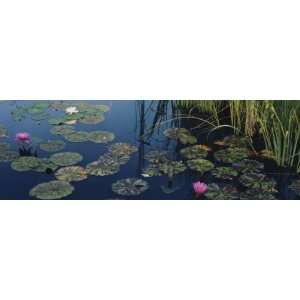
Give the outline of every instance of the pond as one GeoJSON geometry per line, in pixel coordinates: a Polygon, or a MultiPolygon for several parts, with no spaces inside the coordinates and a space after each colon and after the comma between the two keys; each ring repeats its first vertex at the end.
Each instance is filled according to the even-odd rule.
{"type": "Polygon", "coordinates": [[[0,176],[1,182],[0,199],[150,199],[288,199],[299,199],[300,185],[297,180],[297,175],[291,171],[278,169],[273,161],[257,155],[243,138],[234,136],[230,130],[223,129],[211,134],[207,123],[183,117],[172,101],[0,101],[0,176]],[[204,183],[205,192],[198,186],[192,184],[199,181],[204,183]]]}

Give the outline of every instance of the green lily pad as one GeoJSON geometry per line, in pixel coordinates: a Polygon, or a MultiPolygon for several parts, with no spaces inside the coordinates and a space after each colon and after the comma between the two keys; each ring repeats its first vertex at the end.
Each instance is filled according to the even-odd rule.
{"type": "Polygon", "coordinates": [[[204,158],[207,156],[208,152],[206,149],[204,149],[202,145],[193,145],[195,146],[190,146],[182,149],[180,150],[180,154],[186,159],[190,160],[193,159],[204,158]]]}
{"type": "Polygon", "coordinates": [[[112,143],[114,144],[110,144],[108,148],[108,152],[114,155],[121,156],[126,155],[130,155],[133,153],[138,151],[137,147],[134,146],[127,143],[112,143]]]}
{"type": "Polygon", "coordinates": [[[244,174],[239,178],[239,182],[246,187],[253,189],[271,193],[273,192],[277,192],[276,186],[276,182],[275,180],[271,178],[267,178],[266,175],[259,173],[253,173],[255,172],[251,173],[244,174]]]}
{"type": "Polygon", "coordinates": [[[49,119],[50,115],[46,112],[42,112],[34,114],[31,117],[32,120],[35,121],[42,121],[48,119],[49,119]]]}
{"type": "Polygon", "coordinates": [[[74,165],[82,161],[83,159],[82,155],[78,153],[74,152],[60,152],[62,153],[57,153],[52,155],[50,158],[51,161],[58,166],[69,166],[74,165]]]}
{"type": "Polygon", "coordinates": [[[95,104],[93,107],[98,111],[99,111],[104,113],[109,111],[110,110],[110,106],[109,105],[101,104],[95,104]]]}
{"type": "Polygon", "coordinates": [[[39,158],[39,165],[31,170],[42,173],[53,173],[58,167],[57,165],[52,162],[49,158],[39,158]]]}
{"type": "Polygon", "coordinates": [[[240,199],[243,200],[275,200],[277,199],[272,193],[258,190],[252,189],[247,189],[246,191],[240,194],[240,199]]]}
{"type": "Polygon", "coordinates": [[[115,136],[113,133],[106,131],[91,131],[88,136],[88,140],[95,143],[106,143],[110,142],[114,140],[115,136]]]}
{"type": "Polygon", "coordinates": [[[56,152],[60,151],[64,149],[66,145],[65,142],[64,142],[60,140],[51,140],[46,143],[42,143],[41,142],[40,147],[43,151],[50,152],[56,152]]]}
{"type": "Polygon", "coordinates": [[[51,134],[56,135],[67,135],[73,133],[75,130],[74,126],[66,125],[60,125],[56,126],[53,126],[50,131],[51,134]]]}
{"type": "Polygon", "coordinates": [[[172,177],[176,175],[185,171],[186,167],[182,161],[177,161],[165,160],[165,161],[158,163],[153,163],[149,164],[145,169],[144,167],[142,175],[144,177],[161,176],[165,175],[171,178],[172,177]]]}
{"type": "Polygon", "coordinates": [[[300,179],[297,179],[295,180],[288,186],[290,190],[291,190],[297,194],[298,195],[300,195],[300,179]]]}
{"type": "Polygon", "coordinates": [[[35,157],[27,156],[21,156],[23,157],[19,157],[11,163],[11,168],[16,171],[20,172],[29,171],[39,166],[40,162],[39,158],[35,157]]]}
{"type": "Polygon", "coordinates": [[[18,152],[9,150],[5,150],[7,151],[1,151],[0,154],[0,162],[9,162],[13,161],[18,158],[19,154],[18,152]]]}
{"type": "Polygon", "coordinates": [[[120,170],[120,164],[114,160],[111,156],[107,155],[102,155],[98,160],[88,164],[86,167],[86,170],[87,174],[97,176],[103,176],[112,175],[118,173],[120,170]]]}
{"type": "Polygon", "coordinates": [[[233,164],[233,167],[237,169],[239,172],[246,173],[258,172],[264,168],[264,164],[255,160],[245,159],[241,161],[233,164]]]}
{"type": "Polygon", "coordinates": [[[119,195],[128,196],[134,196],[139,195],[146,191],[149,187],[148,183],[145,181],[141,179],[135,178],[127,178],[118,181],[112,184],[112,188],[113,192],[119,195]]]}
{"type": "Polygon", "coordinates": [[[192,170],[196,171],[202,174],[211,170],[214,168],[214,164],[210,161],[205,159],[202,159],[198,158],[200,159],[195,159],[189,160],[186,162],[188,167],[192,170]]]}
{"type": "Polygon", "coordinates": [[[233,186],[228,184],[221,184],[219,185],[215,183],[210,183],[212,184],[208,184],[208,188],[206,193],[205,194],[205,198],[206,198],[210,200],[235,200],[239,199],[239,195],[237,190],[236,187],[233,186]]]}
{"type": "Polygon", "coordinates": [[[247,158],[249,155],[250,154],[248,149],[244,148],[240,148],[236,147],[237,148],[228,148],[220,150],[214,153],[214,156],[217,161],[225,163],[233,163],[241,161],[243,159],[247,158]]]}
{"type": "Polygon", "coordinates": [[[238,176],[238,173],[234,168],[230,167],[218,167],[214,169],[213,168],[212,172],[211,172],[213,176],[219,179],[228,180],[233,180],[234,177],[238,176]]]}
{"type": "Polygon", "coordinates": [[[65,118],[63,117],[58,117],[56,118],[52,118],[48,119],[48,123],[51,125],[61,125],[65,123],[65,118]]]}
{"type": "Polygon", "coordinates": [[[7,151],[9,149],[10,149],[11,146],[10,145],[8,142],[0,142],[0,152],[7,151]]]}
{"type": "Polygon", "coordinates": [[[229,135],[231,136],[226,136],[223,140],[215,141],[215,144],[223,146],[234,147],[243,148],[247,148],[248,144],[247,138],[234,135],[229,135]]]}
{"type": "Polygon", "coordinates": [[[6,128],[2,127],[0,127],[0,138],[3,137],[7,137],[8,136],[8,132],[6,128]]]}
{"type": "Polygon", "coordinates": [[[144,159],[152,163],[158,163],[163,162],[167,160],[167,156],[168,152],[163,150],[152,150],[154,151],[150,151],[144,155],[144,159]]]}
{"type": "Polygon", "coordinates": [[[44,101],[40,101],[35,103],[31,106],[31,109],[44,110],[48,109],[49,108],[52,101],[48,101],[42,100],[44,101]]]}
{"type": "Polygon", "coordinates": [[[38,198],[38,199],[49,200],[61,199],[68,196],[72,194],[74,190],[74,188],[70,183],[62,181],[61,181],[56,180],[48,182],[39,184],[30,190],[30,196],[38,198]]]}
{"type": "Polygon", "coordinates": [[[72,166],[68,167],[65,167],[60,169],[55,173],[55,177],[59,180],[69,182],[76,181],[80,181],[84,180],[88,178],[86,170],[83,167],[79,166],[72,166]]]}
{"type": "Polygon", "coordinates": [[[75,131],[68,134],[64,135],[65,139],[70,142],[74,142],[78,143],[82,142],[86,142],[88,141],[89,133],[84,131],[75,131]]]}
{"type": "Polygon", "coordinates": [[[197,143],[197,138],[190,133],[189,130],[188,130],[184,128],[169,128],[164,131],[164,135],[168,138],[170,139],[174,139],[178,140],[183,144],[193,144],[197,143]]]}
{"type": "Polygon", "coordinates": [[[93,125],[98,124],[104,121],[105,119],[104,115],[101,113],[97,113],[93,114],[83,114],[85,115],[81,118],[80,119],[80,123],[86,124],[89,125],[93,125]]]}
{"type": "Polygon", "coordinates": [[[13,110],[11,111],[11,115],[13,119],[14,120],[18,122],[22,121],[26,118],[27,112],[27,108],[23,106],[18,106],[13,110]]]}

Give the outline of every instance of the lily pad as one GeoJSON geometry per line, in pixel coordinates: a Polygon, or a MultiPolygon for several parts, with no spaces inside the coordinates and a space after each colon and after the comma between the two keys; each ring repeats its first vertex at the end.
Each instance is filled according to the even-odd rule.
{"type": "Polygon", "coordinates": [[[219,185],[215,183],[210,183],[212,184],[208,184],[208,188],[206,194],[205,192],[205,197],[210,200],[235,200],[239,199],[239,195],[237,190],[236,187],[233,186],[228,184],[221,184],[219,185]]]}
{"type": "Polygon", "coordinates": [[[137,147],[134,146],[127,143],[112,143],[114,144],[110,144],[108,148],[108,152],[114,155],[121,156],[126,155],[130,155],[133,153],[138,151],[137,147]]]}
{"type": "Polygon", "coordinates": [[[128,196],[134,196],[139,195],[146,191],[149,187],[148,183],[145,181],[141,179],[135,178],[127,178],[118,181],[112,184],[112,188],[113,192],[119,195],[128,196]]]}
{"type": "Polygon", "coordinates": [[[102,155],[98,160],[88,164],[86,167],[86,170],[87,174],[97,176],[103,176],[112,175],[118,173],[120,169],[120,164],[114,160],[111,156],[107,155],[102,155]]]}
{"type": "Polygon", "coordinates": [[[91,131],[88,136],[88,140],[95,143],[106,143],[110,142],[114,140],[115,136],[113,133],[106,131],[91,131]]]}
{"type": "Polygon", "coordinates": [[[164,131],[164,135],[168,138],[170,139],[174,139],[178,140],[183,144],[193,144],[197,143],[197,138],[190,133],[189,130],[188,130],[184,128],[169,128],[164,131]]]}
{"type": "Polygon", "coordinates": [[[82,142],[86,142],[88,141],[89,133],[85,131],[75,131],[68,134],[64,135],[65,139],[70,142],[74,142],[78,143],[82,142]]]}
{"type": "Polygon", "coordinates": [[[72,166],[68,167],[65,167],[60,169],[55,173],[55,177],[59,180],[68,182],[75,181],[80,181],[84,180],[88,178],[86,170],[83,167],[79,166],[72,166]]]}
{"type": "Polygon", "coordinates": [[[11,111],[11,115],[13,119],[14,120],[18,122],[19,122],[25,119],[27,114],[27,108],[23,106],[18,106],[13,110],[11,111]]]}
{"type": "Polygon", "coordinates": [[[237,163],[234,163],[233,166],[235,168],[239,171],[243,173],[247,173],[258,172],[264,168],[264,164],[255,160],[245,159],[237,163]]]}
{"type": "Polygon", "coordinates": [[[60,125],[64,124],[66,120],[65,119],[64,117],[59,117],[55,118],[52,118],[48,119],[48,123],[51,125],[60,125]]]}
{"type": "Polygon", "coordinates": [[[214,168],[214,164],[210,161],[205,159],[202,159],[198,158],[200,159],[195,159],[189,160],[186,162],[188,166],[190,169],[198,172],[202,174],[211,170],[214,168]]]}
{"type": "Polygon", "coordinates": [[[167,160],[167,156],[168,152],[163,150],[152,150],[154,151],[150,151],[144,155],[144,159],[152,163],[156,163],[163,162],[167,160]]]}
{"type": "Polygon", "coordinates": [[[62,181],[55,180],[48,182],[39,184],[32,189],[30,191],[30,196],[38,198],[38,199],[49,200],[61,199],[68,196],[73,193],[74,189],[74,188],[70,183],[62,181]]]}
{"type": "Polygon", "coordinates": [[[5,151],[9,149],[10,149],[10,144],[6,142],[0,142],[0,152],[5,151]]]}
{"type": "Polygon", "coordinates": [[[300,195],[300,179],[297,179],[295,180],[288,186],[290,190],[294,191],[297,195],[300,195]]]}
{"type": "Polygon", "coordinates": [[[51,161],[58,166],[69,166],[74,165],[82,161],[83,158],[81,154],[74,152],[60,152],[62,153],[57,153],[52,155],[50,158],[51,161]]]}
{"type": "Polygon", "coordinates": [[[180,154],[186,159],[190,159],[189,160],[193,159],[204,158],[207,156],[208,152],[206,149],[204,149],[202,145],[195,145],[193,146],[187,147],[180,150],[180,154]]]}
{"type": "Polygon", "coordinates": [[[176,175],[185,171],[186,167],[182,161],[177,161],[165,160],[165,161],[158,163],[153,163],[149,164],[145,169],[144,167],[142,175],[144,177],[161,176],[165,175],[171,178],[172,177],[176,175]]]}
{"type": "Polygon", "coordinates": [[[277,192],[276,186],[276,182],[275,180],[271,178],[267,178],[266,175],[259,173],[253,173],[255,172],[251,173],[243,174],[239,179],[240,183],[246,187],[253,189],[271,193],[273,192],[277,192]]]}
{"type": "Polygon", "coordinates": [[[259,190],[251,189],[247,189],[246,191],[240,194],[240,199],[243,200],[275,200],[277,199],[272,193],[259,190]]]}
{"type": "Polygon", "coordinates": [[[41,143],[40,146],[41,149],[47,152],[56,152],[60,151],[64,149],[66,145],[65,142],[64,142],[60,140],[51,140],[46,143],[41,143]]]}
{"type": "Polygon", "coordinates": [[[39,158],[35,157],[27,156],[21,156],[23,157],[19,157],[11,163],[11,168],[16,171],[20,172],[29,171],[39,166],[40,162],[39,158]]]}
{"type": "Polygon", "coordinates": [[[93,114],[84,114],[84,116],[80,119],[80,123],[91,125],[99,124],[100,123],[104,121],[105,119],[104,115],[101,113],[97,113],[93,114]]]}
{"type": "Polygon", "coordinates": [[[217,161],[225,163],[233,163],[241,161],[243,159],[247,158],[249,155],[250,154],[248,149],[246,148],[241,148],[235,147],[237,148],[228,148],[220,150],[214,153],[214,156],[217,161]]]}
{"type": "Polygon", "coordinates": [[[73,133],[75,130],[76,129],[72,126],[68,125],[59,125],[57,126],[53,126],[50,131],[52,133],[50,134],[57,135],[65,135],[73,133]]]}
{"type": "Polygon", "coordinates": [[[245,148],[248,146],[248,142],[246,138],[244,137],[233,135],[229,135],[231,136],[227,136],[222,140],[215,141],[214,143],[221,146],[227,146],[232,147],[245,148]]]}
{"type": "Polygon", "coordinates": [[[7,151],[1,151],[0,154],[0,162],[9,162],[13,161],[18,158],[19,154],[18,152],[9,150],[5,150],[7,151]]]}
{"type": "Polygon", "coordinates": [[[218,167],[214,169],[213,168],[212,172],[211,172],[213,176],[219,179],[228,180],[233,180],[234,177],[238,176],[238,173],[234,168],[230,167],[218,167]]]}
{"type": "Polygon", "coordinates": [[[57,165],[52,162],[49,158],[39,158],[39,165],[31,170],[42,173],[53,173],[58,167],[57,165]]]}
{"type": "Polygon", "coordinates": [[[3,137],[7,137],[8,136],[8,132],[6,128],[2,127],[0,127],[0,138],[3,137]]]}

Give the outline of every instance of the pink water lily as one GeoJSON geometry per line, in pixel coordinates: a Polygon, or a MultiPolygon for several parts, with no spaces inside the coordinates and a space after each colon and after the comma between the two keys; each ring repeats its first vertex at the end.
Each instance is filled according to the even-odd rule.
{"type": "Polygon", "coordinates": [[[31,141],[30,134],[26,132],[20,132],[16,134],[16,141],[19,143],[30,143],[31,141]]]}
{"type": "Polygon", "coordinates": [[[193,184],[193,188],[197,196],[203,195],[207,190],[208,186],[203,182],[197,181],[199,182],[194,182],[193,184]]]}

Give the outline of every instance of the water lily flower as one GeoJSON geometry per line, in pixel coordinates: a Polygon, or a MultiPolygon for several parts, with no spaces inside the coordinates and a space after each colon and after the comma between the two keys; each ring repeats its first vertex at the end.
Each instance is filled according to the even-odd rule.
{"type": "Polygon", "coordinates": [[[69,106],[71,107],[67,107],[65,111],[66,111],[66,113],[71,115],[79,112],[77,108],[75,107],[77,106],[69,106]]]}
{"type": "Polygon", "coordinates": [[[194,182],[193,184],[193,188],[197,196],[201,196],[202,195],[206,192],[208,188],[207,184],[206,184],[203,182],[197,181],[199,182],[194,182]]]}
{"type": "Polygon", "coordinates": [[[25,143],[29,144],[31,141],[30,134],[26,132],[20,132],[16,134],[16,139],[17,143],[25,143]]]}

